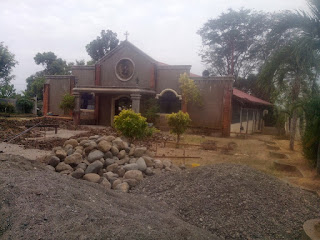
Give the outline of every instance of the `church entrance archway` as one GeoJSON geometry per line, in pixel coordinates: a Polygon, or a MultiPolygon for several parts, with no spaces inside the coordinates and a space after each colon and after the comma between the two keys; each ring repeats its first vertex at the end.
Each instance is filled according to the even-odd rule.
{"type": "Polygon", "coordinates": [[[131,101],[130,97],[126,96],[122,96],[115,100],[114,107],[115,110],[114,115],[119,115],[120,112],[125,109],[128,110],[126,109],[131,109],[132,105],[132,101],[131,101]]]}
{"type": "Polygon", "coordinates": [[[121,96],[116,96],[112,97],[111,106],[111,124],[113,127],[114,120],[114,116],[119,115],[120,111],[124,109],[130,109],[132,106],[132,101],[129,95],[119,95],[121,96]]]}

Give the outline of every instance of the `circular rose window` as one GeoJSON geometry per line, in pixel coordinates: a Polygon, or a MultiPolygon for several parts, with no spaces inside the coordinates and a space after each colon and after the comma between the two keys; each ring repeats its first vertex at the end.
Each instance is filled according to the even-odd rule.
{"type": "Polygon", "coordinates": [[[122,59],[117,63],[115,71],[118,78],[123,81],[127,81],[131,79],[134,73],[134,63],[129,59],[122,59]]]}

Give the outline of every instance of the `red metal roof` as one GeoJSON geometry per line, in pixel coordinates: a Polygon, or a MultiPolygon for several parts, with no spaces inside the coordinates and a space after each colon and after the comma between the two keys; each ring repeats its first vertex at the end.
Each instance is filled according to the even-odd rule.
{"type": "Polygon", "coordinates": [[[201,77],[201,76],[190,72],[190,77],[201,77]]]}
{"type": "Polygon", "coordinates": [[[233,95],[247,102],[250,102],[254,104],[267,105],[272,105],[272,104],[268,102],[258,98],[250,95],[235,88],[233,88],[233,95]]]}

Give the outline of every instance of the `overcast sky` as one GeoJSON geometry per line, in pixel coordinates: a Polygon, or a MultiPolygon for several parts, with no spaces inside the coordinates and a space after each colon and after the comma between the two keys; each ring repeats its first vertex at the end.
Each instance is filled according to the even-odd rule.
{"type": "Polygon", "coordinates": [[[199,74],[205,69],[198,54],[201,47],[201,38],[196,32],[208,19],[217,17],[229,8],[238,9],[242,7],[252,9],[273,12],[272,11],[306,9],[306,0],[189,0],[77,0],[0,0],[0,41],[4,43],[15,56],[18,63],[13,72],[16,77],[13,83],[18,91],[24,90],[26,86],[25,79],[35,72],[44,69],[35,64],[33,58],[38,52],[52,51],[59,57],[69,62],[82,59],[91,60],[84,47],[99,35],[102,29],[109,29],[117,33],[120,40],[125,40],[124,32],[129,31],[128,40],[156,60],[170,64],[192,64],[192,72],[199,74]]]}

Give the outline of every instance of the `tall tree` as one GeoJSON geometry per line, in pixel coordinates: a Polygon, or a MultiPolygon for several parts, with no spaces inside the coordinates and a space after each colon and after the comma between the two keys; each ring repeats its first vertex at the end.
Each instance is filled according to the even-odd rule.
{"type": "Polygon", "coordinates": [[[272,87],[277,90],[280,96],[286,94],[289,99],[291,113],[290,142],[290,149],[294,151],[294,144],[296,129],[297,117],[297,108],[302,92],[302,88],[308,81],[312,81],[315,77],[315,68],[320,58],[316,55],[310,56],[307,52],[302,49],[299,49],[299,39],[284,46],[278,51],[274,53],[264,66],[260,74],[260,82],[265,86],[272,87]]]}
{"type": "Polygon", "coordinates": [[[41,53],[37,53],[35,57],[34,58],[36,64],[44,66],[44,70],[37,72],[26,79],[27,84],[26,95],[30,97],[37,95],[38,99],[42,100],[43,96],[43,85],[45,81],[45,75],[70,75],[71,65],[72,67],[73,63],[68,63],[64,60],[56,56],[55,53],[51,52],[45,52],[41,53]]]}
{"type": "Polygon", "coordinates": [[[117,37],[117,34],[110,30],[104,31],[106,30],[102,30],[100,34],[97,38],[86,45],[86,49],[89,56],[95,61],[97,61],[104,56],[113,49],[119,44],[119,41],[117,37]]]}
{"type": "Polygon", "coordinates": [[[35,57],[34,58],[36,64],[44,66],[43,74],[47,75],[69,75],[70,73],[70,67],[65,60],[62,59],[57,57],[53,52],[45,52],[41,53],[37,53],[35,57]]]}
{"type": "Polygon", "coordinates": [[[283,13],[276,19],[276,23],[270,35],[272,45],[281,45],[280,49],[276,49],[271,58],[265,65],[260,76],[263,83],[269,83],[264,86],[270,86],[277,90],[280,96],[284,94],[289,94],[291,112],[290,145],[290,149],[294,150],[294,141],[296,129],[297,111],[296,105],[303,94],[307,94],[312,95],[317,88],[317,73],[319,72],[320,64],[320,0],[308,0],[309,12],[302,11],[294,12],[287,11],[283,13]],[[282,84],[287,82],[287,88],[276,88],[274,83],[282,84]],[[284,45],[278,43],[284,39],[284,45]]]}
{"type": "Polygon", "coordinates": [[[0,98],[12,97],[15,93],[15,90],[13,84],[11,84],[11,80],[15,77],[11,74],[12,70],[18,62],[15,60],[15,56],[9,51],[7,46],[4,46],[3,42],[0,42],[0,98]]]}
{"type": "Polygon", "coordinates": [[[222,13],[218,18],[209,20],[198,32],[198,33],[202,38],[203,49],[201,53],[202,60],[208,67],[212,75],[234,75],[236,79],[239,77],[245,78],[251,73],[255,72],[269,54],[270,48],[266,43],[266,35],[270,30],[271,17],[267,14],[246,9],[242,9],[238,11],[230,9],[225,13],[222,13]]]}

